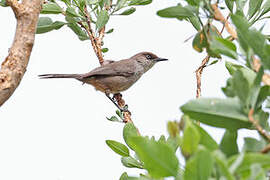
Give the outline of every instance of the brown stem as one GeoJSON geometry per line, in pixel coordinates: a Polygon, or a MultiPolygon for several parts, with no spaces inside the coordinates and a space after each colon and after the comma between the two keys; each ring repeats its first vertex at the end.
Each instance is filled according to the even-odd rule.
{"type": "MultiPolygon", "coordinates": [[[[98,59],[100,64],[103,65],[104,61],[102,53],[102,43],[105,33],[105,26],[99,30],[98,35],[98,37],[95,36],[91,27],[91,20],[88,12],[86,6],[84,9],[88,27],[84,26],[84,24],[80,22],[78,22],[86,31],[88,35],[92,45],[94,51],[98,59]]],[[[114,97],[120,107],[124,107],[125,106],[125,102],[122,98],[122,95],[120,94],[115,94],[114,97]]],[[[124,112],[124,119],[125,123],[130,122],[132,122],[131,117],[131,113],[129,112],[124,112]]],[[[107,11],[110,7],[111,6],[106,6],[107,11]]]]}
{"type": "Polygon", "coordinates": [[[203,70],[206,66],[206,65],[208,62],[210,58],[210,57],[208,54],[203,60],[200,66],[199,67],[195,72],[196,72],[197,86],[196,94],[196,98],[200,98],[201,96],[201,78],[203,70]]]}
{"type": "Polygon", "coordinates": [[[213,4],[211,5],[214,12],[214,19],[221,22],[222,23],[223,23],[228,33],[235,39],[237,39],[237,34],[235,30],[231,25],[227,19],[225,18],[221,12],[218,7],[218,6],[217,2],[216,4],[213,4]]]}
{"type": "Polygon", "coordinates": [[[270,136],[261,126],[258,121],[259,120],[255,120],[253,116],[254,112],[253,108],[252,110],[251,108],[248,114],[248,118],[249,120],[257,130],[259,133],[261,135],[267,140],[270,142],[270,136]]]}
{"type": "MultiPolygon", "coordinates": [[[[119,92],[118,94],[115,94],[114,97],[117,102],[119,106],[123,108],[125,106],[125,102],[122,98],[122,96],[119,92]]],[[[124,122],[126,123],[130,122],[133,123],[131,119],[131,113],[127,111],[127,112],[122,113],[124,114],[124,122]]]]}
{"type": "Polygon", "coordinates": [[[7,4],[11,6],[17,20],[17,24],[16,31],[13,43],[9,50],[9,54],[5,59],[1,66],[0,75],[0,106],[5,103],[5,102],[13,93],[18,86],[26,70],[34,42],[37,23],[43,0],[23,0],[21,4],[16,0],[7,0],[7,4]]]}
{"type": "MultiPolygon", "coordinates": [[[[95,36],[91,27],[91,20],[88,12],[86,7],[84,8],[85,14],[85,16],[87,20],[87,24],[89,26],[87,27],[83,25],[83,26],[87,33],[91,42],[93,49],[98,59],[100,64],[102,65],[104,61],[101,49],[101,43],[98,42],[102,42],[103,37],[104,37],[104,32],[102,37],[100,34],[98,38],[95,36]]],[[[82,25],[82,23],[79,24],[82,25]]],[[[104,29],[105,31],[105,26],[104,29]]]]}

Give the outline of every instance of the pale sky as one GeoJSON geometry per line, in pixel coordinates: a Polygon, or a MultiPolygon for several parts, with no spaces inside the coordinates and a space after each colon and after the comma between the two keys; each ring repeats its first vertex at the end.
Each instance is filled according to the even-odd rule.
{"type": "MultiPolygon", "coordinates": [[[[92,86],[84,85],[77,81],[69,79],[58,79],[40,80],[37,75],[47,73],[85,73],[98,66],[98,61],[92,49],[90,41],[80,41],[70,29],[66,27],[59,30],[36,36],[35,43],[27,70],[20,85],[12,96],[0,109],[0,179],[7,180],[63,180],[118,179],[125,170],[131,176],[143,172],[123,167],[120,160],[120,156],[116,154],[104,143],[108,139],[124,142],[122,138],[122,129],[124,124],[107,121],[106,117],[114,116],[116,108],[106,97],[103,93],[95,91],[92,86]]],[[[183,41],[196,33],[192,26],[186,22],[181,22],[175,19],[165,19],[157,16],[156,11],[176,4],[175,2],[165,1],[154,1],[151,5],[138,7],[136,12],[130,16],[112,16],[106,29],[115,28],[114,33],[105,36],[104,43],[110,50],[105,55],[105,59],[118,60],[128,58],[141,51],[150,51],[161,57],[168,58],[168,62],[160,62],[143,76],[135,85],[123,93],[123,97],[128,105],[131,112],[133,121],[143,135],[159,137],[162,133],[167,135],[166,124],[170,120],[179,120],[181,116],[179,107],[196,96],[196,87],[195,72],[205,55],[196,52],[191,45],[192,41],[185,42],[183,41]]],[[[223,60],[218,63],[205,69],[203,73],[202,86],[202,97],[224,97],[220,88],[224,86],[229,75],[226,71],[223,60]]],[[[1,20],[0,39],[0,60],[4,59],[13,40],[16,22],[13,13],[10,8],[1,8],[0,13],[1,20]]],[[[207,131],[219,142],[224,130],[206,127],[207,131]]],[[[240,131],[239,142],[243,143],[241,139],[252,131],[240,131]]],[[[62,19],[55,15],[53,19],[62,19]]]]}

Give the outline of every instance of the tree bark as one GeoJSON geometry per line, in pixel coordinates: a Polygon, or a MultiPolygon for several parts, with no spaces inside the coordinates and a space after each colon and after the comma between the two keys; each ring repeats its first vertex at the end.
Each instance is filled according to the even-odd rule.
{"type": "Polygon", "coordinates": [[[39,15],[41,10],[43,0],[23,0],[21,4],[16,0],[6,0],[7,4],[11,7],[15,15],[17,22],[16,31],[13,43],[9,50],[9,54],[5,59],[1,66],[0,75],[0,106],[6,102],[13,93],[18,86],[26,70],[34,42],[36,29],[37,24],[39,15]]]}

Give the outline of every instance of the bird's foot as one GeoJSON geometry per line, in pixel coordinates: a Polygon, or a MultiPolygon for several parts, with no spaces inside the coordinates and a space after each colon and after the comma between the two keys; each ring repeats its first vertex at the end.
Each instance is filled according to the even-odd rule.
{"type": "Polygon", "coordinates": [[[122,94],[121,93],[117,93],[113,95],[112,99],[115,101],[117,101],[118,98],[122,98],[122,94]]]}

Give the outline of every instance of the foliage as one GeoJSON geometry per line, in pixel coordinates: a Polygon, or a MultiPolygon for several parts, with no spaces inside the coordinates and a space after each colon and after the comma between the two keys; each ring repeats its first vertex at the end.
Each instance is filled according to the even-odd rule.
{"type": "MultiPolygon", "coordinates": [[[[93,34],[97,34],[101,32],[112,16],[125,16],[130,15],[136,11],[136,7],[149,4],[153,1],[151,0],[47,0],[43,5],[42,9],[41,14],[48,15],[55,14],[53,15],[62,14],[65,18],[65,22],[59,21],[54,21],[50,18],[53,16],[40,16],[38,24],[36,33],[40,34],[52,31],[53,30],[57,30],[66,25],[68,27],[75,33],[80,40],[90,40],[89,35],[87,31],[93,34]]],[[[102,52],[105,53],[110,49],[107,48],[102,48],[102,52]]],[[[114,29],[109,29],[106,34],[112,33],[114,29]]],[[[5,5],[5,0],[0,1],[0,5],[5,5]]]]}
{"type": "MultiPolygon", "coordinates": [[[[125,172],[121,175],[120,180],[161,180],[167,177],[172,177],[176,180],[215,180],[234,180],[238,179],[245,180],[266,180],[270,170],[270,153],[262,153],[262,149],[269,145],[270,139],[268,135],[270,131],[268,119],[270,87],[268,82],[263,86],[264,79],[268,76],[264,76],[270,68],[270,52],[269,35],[264,33],[263,26],[258,28],[261,22],[269,19],[270,0],[226,0],[222,1],[200,0],[182,0],[177,4],[157,11],[157,15],[163,18],[172,18],[189,23],[194,27],[194,37],[191,46],[199,53],[205,52],[210,59],[207,65],[218,63],[221,58],[227,58],[225,67],[230,75],[225,87],[221,88],[227,98],[202,98],[191,100],[179,107],[183,114],[181,120],[168,122],[168,137],[161,135],[159,139],[140,135],[138,129],[131,123],[124,124],[123,137],[125,144],[112,140],[107,140],[106,144],[116,153],[121,156],[121,162],[125,167],[143,169],[145,173],[134,177],[125,172]],[[225,129],[221,142],[217,142],[203,128],[199,126],[198,122],[211,126],[225,129]],[[239,129],[256,130],[260,135],[260,139],[245,137],[242,149],[237,142],[239,129]],[[216,26],[219,21],[224,25],[227,33],[216,26]],[[228,15],[228,20],[221,17],[223,13],[228,15]],[[180,158],[184,159],[184,163],[180,163],[180,158]],[[236,31],[237,37],[232,31],[236,31]]],[[[40,17],[37,27],[37,34],[41,34],[67,26],[75,33],[80,40],[90,40],[89,33],[95,34],[112,33],[115,29],[110,29],[105,32],[105,26],[114,15],[126,16],[135,12],[137,6],[150,4],[153,0],[49,0],[43,5],[41,13],[45,16],[40,17]],[[65,21],[54,21],[50,18],[58,14],[65,16],[65,21]]],[[[106,119],[115,122],[120,122],[124,120],[123,113],[117,110],[116,115],[106,119]]],[[[0,6],[7,7],[6,0],[0,0],[0,6]]],[[[102,48],[103,53],[107,52],[109,48],[102,48]]]]}
{"type": "Polygon", "coordinates": [[[180,121],[168,122],[169,137],[162,136],[157,140],[153,137],[139,135],[133,124],[126,124],[124,128],[124,139],[130,149],[129,157],[132,162],[127,166],[125,161],[124,167],[144,169],[148,172],[135,177],[129,176],[125,171],[119,180],[131,180],[135,179],[146,180],[163,179],[167,177],[172,177],[177,180],[181,179],[188,180],[225,179],[232,180],[241,179],[245,180],[262,179],[268,179],[270,168],[270,153],[260,153],[270,141],[266,134],[269,134],[268,113],[267,111],[270,93],[269,84],[263,85],[263,76],[270,68],[270,52],[268,36],[263,33],[263,27],[258,29],[258,22],[270,18],[266,15],[270,10],[270,0],[253,0],[245,1],[239,0],[220,2],[215,5],[213,1],[187,0],[158,11],[157,15],[164,18],[173,18],[190,23],[195,28],[195,35],[191,46],[198,52],[206,51],[210,59],[214,59],[211,64],[218,63],[220,58],[227,58],[226,67],[230,76],[222,90],[227,98],[202,98],[190,100],[179,108],[184,113],[180,121]],[[211,126],[225,129],[221,142],[217,143],[203,128],[197,125],[198,122],[211,126]],[[220,32],[216,26],[216,22],[220,21],[225,23],[217,14],[215,7],[224,7],[220,13],[230,12],[228,22],[234,25],[226,24],[228,33],[220,32]],[[260,140],[245,136],[242,149],[237,142],[239,129],[256,130],[260,135],[260,140]],[[179,156],[183,157],[185,162],[180,165],[179,156]],[[237,38],[231,31],[235,29],[237,38]],[[255,66],[259,61],[259,68],[255,66]]]}

